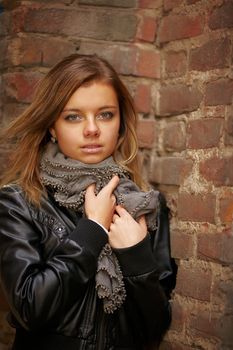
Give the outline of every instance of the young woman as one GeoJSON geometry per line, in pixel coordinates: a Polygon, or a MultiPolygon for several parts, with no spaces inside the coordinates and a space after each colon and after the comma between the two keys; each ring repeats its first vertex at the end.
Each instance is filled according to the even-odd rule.
{"type": "Polygon", "coordinates": [[[9,166],[4,176],[0,193],[0,281],[10,307],[9,322],[16,330],[16,334],[13,349],[18,350],[84,349],[89,350],[156,349],[170,324],[169,289],[172,273],[169,244],[168,213],[162,195],[158,194],[154,232],[148,232],[145,214],[136,219],[116,200],[114,193],[120,181],[120,175],[110,176],[108,181],[98,192],[95,184],[88,185],[83,194],[83,212],[77,211],[75,205],[68,205],[77,194],[76,186],[81,180],[75,168],[76,161],[92,168],[112,156],[116,163],[142,191],[148,190],[139,174],[137,154],[136,115],[130,95],[114,70],[106,61],[96,56],[72,55],[62,60],[47,74],[38,87],[34,100],[24,113],[9,126],[5,137],[13,143],[9,166]],[[107,243],[110,247],[117,261],[125,293],[115,308],[107,312],[97,292],[96,279],[98,262],[101,251],[107,243]],[[52,173],[43,166],[43,160],[47,159],[51,143],[56,144],[56,158],[51,157],[52,173]],[[58,198],[65,193],[66,197],[65,203],[58,198]],[[51,182],[45,181],[44,170],[51,182]]]}

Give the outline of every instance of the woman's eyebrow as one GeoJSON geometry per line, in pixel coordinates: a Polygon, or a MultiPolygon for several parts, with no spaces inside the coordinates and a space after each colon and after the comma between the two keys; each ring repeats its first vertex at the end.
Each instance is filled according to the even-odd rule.
{"type": "MultiPolygon", "coordinates": [[[[116,109],[119,107],[116,105],[106,105],[102,106],[96,110],[101,111],[107,109],[116,109]]],[[[82,110],[77,108],[66,108],[61,112],[82,112],[82,110]]]]}

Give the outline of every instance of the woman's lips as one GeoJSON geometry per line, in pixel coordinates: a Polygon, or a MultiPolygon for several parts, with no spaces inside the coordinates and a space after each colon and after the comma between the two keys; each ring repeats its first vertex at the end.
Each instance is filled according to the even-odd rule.
{"type": "Polygon", "coordinates": [[[86,145],[81,148],[84,153],[98,153],[102,148],[102,146],[98,144],[88,144],[90,145],[86,145]]]}

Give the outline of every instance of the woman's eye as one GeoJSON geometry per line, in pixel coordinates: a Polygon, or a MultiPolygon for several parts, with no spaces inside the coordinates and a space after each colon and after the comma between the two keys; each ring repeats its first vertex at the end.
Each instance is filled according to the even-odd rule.
{"type": "Polygon", "coordinates": [[[65,120],[72,121],[80,121],[82,118],[82,116],[75,114],[70,114],[65,116],[65,120]]]}
{"type": "Polygon", "coordinates": [[[111,112],[103,112],[96,117],[99,119],[110,119],[115,115],[111,112]]]}

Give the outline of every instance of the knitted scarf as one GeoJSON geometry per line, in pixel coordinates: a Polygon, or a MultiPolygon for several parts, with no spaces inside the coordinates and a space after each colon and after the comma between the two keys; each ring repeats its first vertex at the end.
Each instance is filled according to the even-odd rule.
{"type": "MultiPolygon", "coordinates": [[[[93,183],[96,185],[96,194],[106,185],[115,174],[119,175],[120,180],[118,185],[114,192],[118,204],[120,204],[136,219],[142,215],[146,215],[146,218],[148,230],[154,230],[156,227],[156,213],[158,202],[158,191],[151,190],[147,192],[141,191],[137,185],[131,180],[127,171],[119,165],[110,157],[97,164],[85,164],[77,160],[72,159],[65,156],[61,153],[57,144],[49,142],[41,158],[40,167],[40,174],[42,183],[46,186],[53,188],[55,200],[62,206],[84,214],[84,204],[86,188],[93,183]]],[[[97,294],[99,298],[103,299],[104,309],[105,313],[111,313],[121,306],[125,299],[126,295],[122,273],[117,259],[109,244],[106,244],[103,248],[97,261],[96,286],[97,294]]]]}

